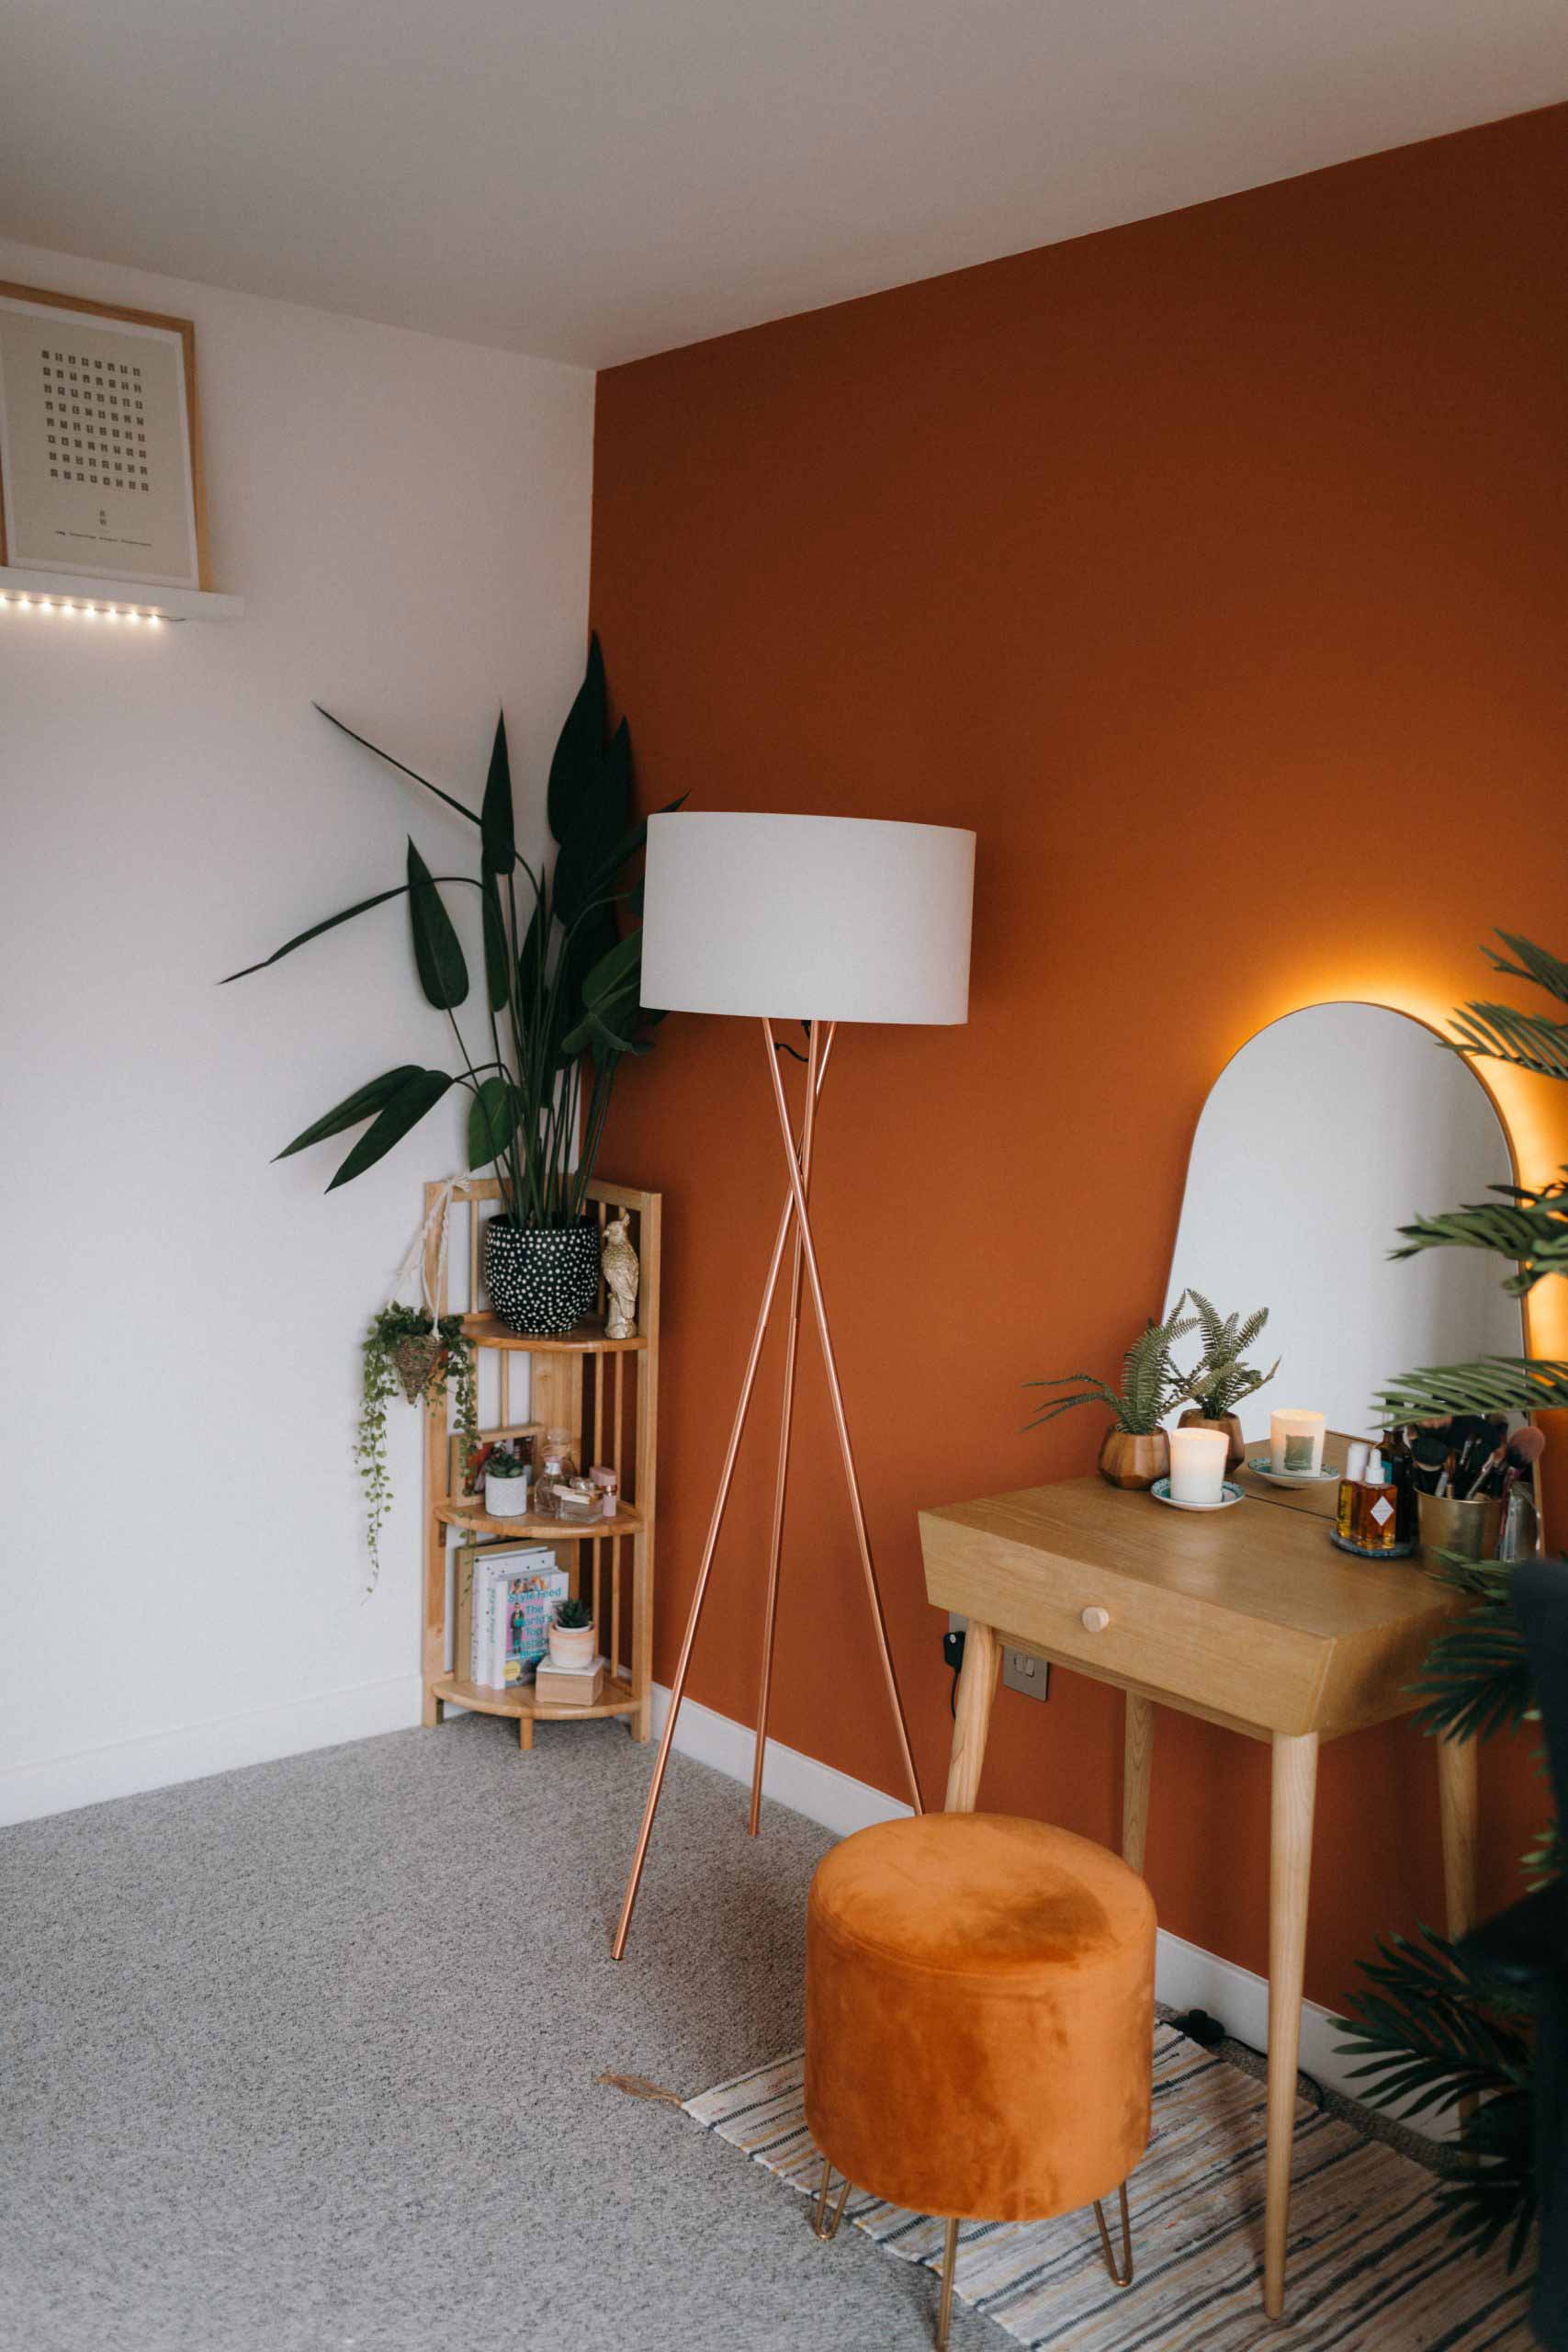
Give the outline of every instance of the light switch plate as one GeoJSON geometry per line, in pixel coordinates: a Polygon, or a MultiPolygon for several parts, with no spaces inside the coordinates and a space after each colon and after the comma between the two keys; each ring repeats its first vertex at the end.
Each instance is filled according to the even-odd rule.
{"type": "Polygon", "coordinates": [[[1048,1699],[1050,1668],[1048,1662],[1024,1651],[1007,1647],[1003,1652],[1001,1678],[1003,1686],[1043,1702],[1048,1699]]]}

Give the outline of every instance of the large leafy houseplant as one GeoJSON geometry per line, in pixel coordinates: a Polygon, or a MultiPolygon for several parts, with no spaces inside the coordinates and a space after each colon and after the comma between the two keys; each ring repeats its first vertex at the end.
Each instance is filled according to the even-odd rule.
{"type": "MultiPolygon", "coordinates": [[[[1395,1934],[1382,1940],[1346,2021],[1365,2097],[1377,2105],[1409,2100],[1411,2114],[1460,2109],[1458,2147],[1463,2165],[1442,2189],[1455,2238],[1481,2252],[1506,2231],[1510,2267],[1521,2259],[1538,2201],[1532,2123],[1533,2030],[1529,1998],[1499,1980],[1472,1951],[1423,1926],[1415,1939],[1395,1934]]],[[[1417,1687],[1423,1702],[1417,1720],[1442,1739],[1487,1738],[1539,1719],[1534,1679],[1506,1563],[1469,1564],[1448,1555],[1442,1570],[1475,1604],[1437,1638],[1417,1687]]],[[[1432,1248],[1480,1248],[1511,1263],[1505,1289],[1524,1295],[1545,1278],[1568,1276],[1568,1168],[1541,1189],[1494,1186],[1496,1197],[1401,1227],[1401,1258],[1432,1248]]],[[[1388,1423],[1568,1408],[1568,1360],[1491,1356],[1471,1363],[1411,1371],[1392,1384],[1378,1401],[1388,1423]]],[[[1502,1003],[1471,1002],[1455,1015],[1453,1052],[1568,1081],[1568,1023],[1502,1003]]],[[[1497,972],[1535,982],[1561,1003],[1568,1003],[1568,966],[1518,935],[1499,933],[1509,954],[1484,949],[1497,972]]],[[[1562,1826],[1554,1821],[1525,1861],[1526,1873],[1540,1884],[1563,1869],[1562,1826]]]]}
{"type": "Polygon", "coordinates": [[[648,1052],[653,1016],[640,1007],[640,933],[621,933],[616,905],[637,899],[623,879],[646,834],[633,815],[630,740],[626,719],[608,730],[604,664],[596,637],[550,764],[547,805],[549,831],[558,848],[552,870],[532,866],[517,846],[504,718],[498,720],[481,807],[476,811],[322,710],[332,724],[474,825],[479,836],[479,873],[434,876],[411,836],[404,880],[317,922],[231,979],[269,967],[326,933],[401,896],[407,899],[417,978],[427,1003],[446,1014],[461,1067],[454,1071],[405,1063],[370,1079],[294,1137],[277,1157],[287,1157],[358,1126],[364,1129],[326,1187],[335,1191],[377,1164],[456,1087],[468,1091],[467,1154],[470,1170],[495,1166],[504,1210],[486,1237],[493,1295],[496,1225],[521,1236],[583,1231],[585,1199],[620,1061],[648,1052]],[[474,888],[482,921],[484,1006],[490,1051],[472,1052],[456,1016],[471,994],[468,962],[441,889],[474,888]]]}

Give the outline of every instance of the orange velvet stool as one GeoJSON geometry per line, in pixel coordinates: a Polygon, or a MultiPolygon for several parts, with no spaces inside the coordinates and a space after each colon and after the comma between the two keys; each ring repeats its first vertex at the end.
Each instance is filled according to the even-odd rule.
{"type": "MultiPolygon", "coordinates": [[[[1044,2219],[1093,2204],[1122,2187],[1125,2262],[1130,2278],[1124,2183],[1146,2148],[1150,2124],[1156,1918],[1144,1880],[1106,1849],[1031,1819],[957,1813],[901,1820],[851,1835],[818,1866],[809,1894],[807,1959],[806,2118],[825,2165],[818,2230],[824,2236],[828,2178],[835,2166],[850,2185],[906,2209],[949,2219],[939,2343],[945,2340],[959,2219],[1044,2219]]],[[[1116,2277],[1102,2214],[1096,2211],[1108,2266],[1116,2277]]]]}

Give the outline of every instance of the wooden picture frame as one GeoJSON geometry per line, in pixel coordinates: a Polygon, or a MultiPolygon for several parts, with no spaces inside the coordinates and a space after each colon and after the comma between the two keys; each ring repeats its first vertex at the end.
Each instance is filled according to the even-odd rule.
{"type": "Polygon", "coordinates": [[[193,321],[0,280],[0,564],[203,592],[210,586],[206,500],[193,321]],[[60,383],[61,411],[44,407],[58,387],[29,363],[39,357],[36,325],[59,314],[62,345],[50,361],[74,370],[81,359],[95,380],[107,381],[110,349],[118,354],[111,371],[129,385],[137,353],[169,352],[174,365],[149,369],[146,392],[157,413],[124,407],[127,458],[132,447],[156,466],[148,514],[156,517],[156,551],[173,563],[136,561],[134,490],[120,481],[119,411],[94,395],[98,411],[85,436],[94,454],[74,465],[69,487],[49,467],[48,430],[88,425],[69,397],[82,389],[73,379],[60,383]],[[155,438],[147,451],[130,439],[135,426],[155,438]],[[66,348],[66,321],[73,322],[76,334],[66,348]]]}

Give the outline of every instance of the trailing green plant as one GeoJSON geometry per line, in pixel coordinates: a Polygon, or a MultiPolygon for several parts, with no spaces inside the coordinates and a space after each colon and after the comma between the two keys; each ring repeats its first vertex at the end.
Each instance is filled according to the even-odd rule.
{"type": "Polygon", "coordinates": [[[1120,1389],[1086,1372],[1027,1382],[1029,1387],[1059,1388],[1080,1383],[1075,1393],[1049,1399],[1025,1428],[1033,1429],[1080,1405],[1098,1404],[1111,1411],[1116,1428],[1132,1434],[1150,1434],[1158,1430],[1170,1411],[1194,1398],[1196,1370],[1185,1374],[1174,1363],[1173,1350],[1200,1327],[1198,1317],[1182,1315],[1189,1295],[1184,1290],[1163,1322],[1150,1321],[1124,1354],[1120,1389]]]}
{"type": "MultiPolygon", "coordinates": [[[[1532,2033],[1518,1990],[1488,1979],[1463,1947],[1423,1926],[1418,1939],[1387,1938],[1342,2024],[1352,2038],[1344,2052],[1365,2061],[1354,2073],[1372,2104],[1387,2105],[1415,2094],[1415,2112],[1461,2109],[1457,2144],[1465,2166],[1440,2192],[1456,2239],[1480,2252],[1508,2233],[1508,2267],[1517,2266],[1527,2245],[1537,2199],[1531,2116],[1532,2033]]],[[[1417,1684],[1420,1723],[1435,1737],[1485,1740],[1539,1720],[1534,1678],[1504,1563],[1471,1563],[1445,1554],[1436,1572],[1473,1603],[1434,1641],[1417,1684]]],[[[1401,1227],[1400,1260],[1432,1248],[1481,1248],[1511,1262],[1503,1288],[1521,1295],[1549,1276],[1568,1274],[1567,1170],[1541,1190],[1498,1185],[1499,1204],[1476,1204],[1401,1227]]],[[[1471,1414],[1529,1412],[1568,1405],[1568,1361],[1492,1355],[1468,1363],[1406,1372],[1382,1391],[1378,1406],[1389,1424],[1471,1414]]],[[[1568,1023],[1506,1005],[1473,1001],[1455,1013],[1450,1051],[1568,1080],[1568,1023]]],[[[1510,955],[1483,949],[1497,971],[1534,981],[1560,1002],[1568,1003],[1568,966],[1518,935],[1498,933],[1510,955]]],[[[1539,1883],[1560,1873],[1564,1860],[1562,1825],[1553,1817],[1523,1861],[1527,1875],[1539,1883]]]]}
{"type": "Polygon", "coordinates": [[[594,1622],[590,1603],[581,1599],[569,1598],[560,1601],[556,1608],[555,1622],[563,1631],[590,1629],[594,1622]]]}
{"type": "Polygon", "coordinates": [[[646,826],[634,820],[630,740],[626,720],[609,731],[603,658],[592,638],[584,679],[561,730],[549,770],[546,812],[558,852],[552,870],[530,865],[516,844],[504,717],[498,720],[481,808],[477,812],[322,710],[331,724],[475,826],[479,833],[479,873],[435,876],[411,837],[404,881],[317,922],[231,980],[269,967],[326,933],[396,898],[407,897],[417,978],[426,1001],[447,1016],[462,1068],[455,1072],[404,1063],[366,1082],[297,1136],[276,1157],[284,1158],[360,1125],[365,1129],[326,1187],[333,1191],[372,1168],[457,1086],[468,1092],[468,1162],[473,1171],[494,1165],[507,1214],[520,1226],[564,1227],[581,1217],[620,1061],[650,1050],[649,1031],[660,1016],[640,1006],[640,932],[621,935],[615,910],[624,901],[638,911],[641,889],[625,885],[625,870],[645,843],[646,826]],[[456,1018],[471,988],[466,955],[442,897],[442,887],[472,888],[479,893],[489,1047],[473,1056],[456,1018]]]}
{"type": "Polygon", "coordinates": [[[1196,1311],[1203,1353],[1194,1379],[1194,1399],[1207,1419],[1221,1420],[1235,1411],[1237,1405],[1273,1379],[1279,1369],[1279,1358],[1266,1373],[1246,1363],[1242,1359],[1268,1324],[1269,1308],[1258,1309],[1243,1321],[1236,1311],[1223,1319],[1208,1298],[1194,1288],[1188,1294],[1196,1311]]]}
{"type": "Polygon", "coordinates": [[[378,1536],[392,1498],[386,1444],[387,1405],[400,1392],[411,1404],[435,1399],[449,1388],[454,1392],[457,1421],[469,1452],[478,1445],[475,1353],[458,1316],[443,1317],[435,1327],[428,1311],[393,1303],[372,1317],[362,1345],[362,1398],[355,1451],[365,1498],[370,1588],[374,1589],[379,1573],[378,1536]]]}

